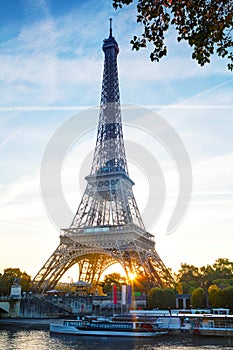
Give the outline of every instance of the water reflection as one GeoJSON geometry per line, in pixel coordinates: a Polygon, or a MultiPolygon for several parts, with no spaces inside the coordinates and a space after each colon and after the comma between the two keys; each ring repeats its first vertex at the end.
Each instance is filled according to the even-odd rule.
{"type": "Polygon", "coordinates": [[[171,336],[166,336],[150,339],[113,338],[109,337],[93,337],[61,336],[56,335],[50,336],[49,331],[37,330],[19,330],[5,329],[0,331],[0,350],[78,350],[110,350],[153,350],[157,349],[164,350],[205,350],[210,349],[212,350],[233,349],[233,339],[203,338],[189,336],[182,338],[171,336]]]}

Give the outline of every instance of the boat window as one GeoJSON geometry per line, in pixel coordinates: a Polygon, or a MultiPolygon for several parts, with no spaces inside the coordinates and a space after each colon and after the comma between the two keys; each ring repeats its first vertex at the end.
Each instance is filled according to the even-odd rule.
{"type": "Polygon", "coordinates": [[[208,326],[211,328],[215,327],[214,326],[214,321],[208,321],[208,326]]]}

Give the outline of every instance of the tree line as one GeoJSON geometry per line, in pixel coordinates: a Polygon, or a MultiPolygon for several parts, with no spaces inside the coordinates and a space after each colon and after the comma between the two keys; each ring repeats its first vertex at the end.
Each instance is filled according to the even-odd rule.
{"type": "MultiPolygon", "coordinates": [[[[183,263],[177,273],[173,273],[174,283],[173,288],[165,288],[151,287],[143,276],[137,276],[133,282],[135,292],[139,291],[147,293],[147,306],[149,309],[158,308],[164,309],[175,308],[175,300],[176,294],[190,294],[191,303],[188,307],[197,308],[220,308],[218,307],[229,308],[233,313],[233,262],[228,260],[230,259],[220,258],[215,261],[213,265],[209,265],[200,267],[183,263]]],[[[126,279],[119,274],[115,273],[113,274],[107,275],[101,285],[105,293],[110,292],[112,288],[112,284],[116,284],[119,290],[120,290],[122,284],[126,283],[126,279]]]]}
{"type": "Polygon", "coordinates": [[[23,272],[18,268],[5,268],[2,275],[0,272],[0,296],[8,296],[10,293],[11,287],[14,283],[19,282],[22,288],[22,291],[27,292],[29,292],[32,286],[31,280],[31,276],[26,273],[27,272],[23,272]]]}
{"type": "Polygon", "coordinates": [[[230,308],[231,312],[233,312],[233,263],[227,259],[221,258],[216,260],[214,264],[205,266],[199,268],[192,265],[182,264],[181,268],[175,276],[176,282],[176,289],[178,293],[186,293],[191,294],[191,307],[196,308],[211,307],[216,308],[221,307],[230,308]]]}
{"type": "MultiPolygon", "coordinates": [[[[220,258],[215,261],[213,265],[208,265],[200,267],[183,263],[177,273],[172,274],[174,281],[173,288],[159,288],[155,286],[151,286],[143,275],[139,275],[132,281],[134,292],[140,292],[147,295],[147,304],[148,308],[175,308],[175,298],[176,294],[190,294],[191,298],[191,303],[190,307],[195,308],[214,307],[212,308],[224,307],[229,308],[233,313],[233,262],[225,258],[220,258]]],[[[19,280],[23,291],[28,293],[32,287],[31,277],[26,272],[22,272],[19,268],[6,268],[0,276],[0,296],[9,295],[11,286],[16,280],[19,280]]],[[[114,283],[120,292],[122,285],[128,283],[126,277],[116,273],[111,274],[106,275],[100,285],[105,294],[111,292],[114,283]]]]}

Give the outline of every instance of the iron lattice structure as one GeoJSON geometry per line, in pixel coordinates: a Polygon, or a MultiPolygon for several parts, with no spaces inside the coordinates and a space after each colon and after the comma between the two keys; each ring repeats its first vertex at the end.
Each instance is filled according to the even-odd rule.
{"type": "Polygon", "coordinates": [[[86,177],[87,183],[86,189],[75,216],[69,228],[61,231],[60,244],[35,277],[33,282],[39,292],[54,288],[61,277],[72,266],[77,263],[79,267],[79,279],[96,286],[102,274],[107,268],[115,263],[120,263],[128,277],[135,272],[143,274],[151,285],[169,286],[173,283],[169,272],[155,250],[154,236],[146,231],[134,197],[132,187],[134,183],[129,177],[123,138],[117,65],[118,45],[112,34],[111,21],[109,38],[104,40],[103,49],[105,56],[102,90],[97,138],[93,162],[90,175],[86,177]]]}

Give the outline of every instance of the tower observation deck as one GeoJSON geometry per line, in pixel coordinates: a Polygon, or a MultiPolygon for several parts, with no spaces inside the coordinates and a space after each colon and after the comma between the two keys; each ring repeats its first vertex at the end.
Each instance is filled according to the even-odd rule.
{"type": "Polygon", "coordinates": [[[116,263],[120,263],[129,279],[130,275],[135,272],[143,276],[153,286],[171,286],[173,282],[170,274],[155,249],[154,236],[145,229],[132,189],[134,183],[129,176],[124,144],[122,128],[120,99],[117,64],[117,58],[119,51],[118,45],[112,34],[112,24],[110,19],[110,26],[109,37],[103,41],[104,67],[98,129],[93,162],[90,173],[86,178],[87,185],[77,211],[69,228],[61,230],[60,244],[35,277],[33,282],[38,291],[44,291],[55,287],[57,283],[66,271],[76,263],[80,269],[78,279],[94,285],[98,284],[101,276],[108,267],[116,263]]]}

